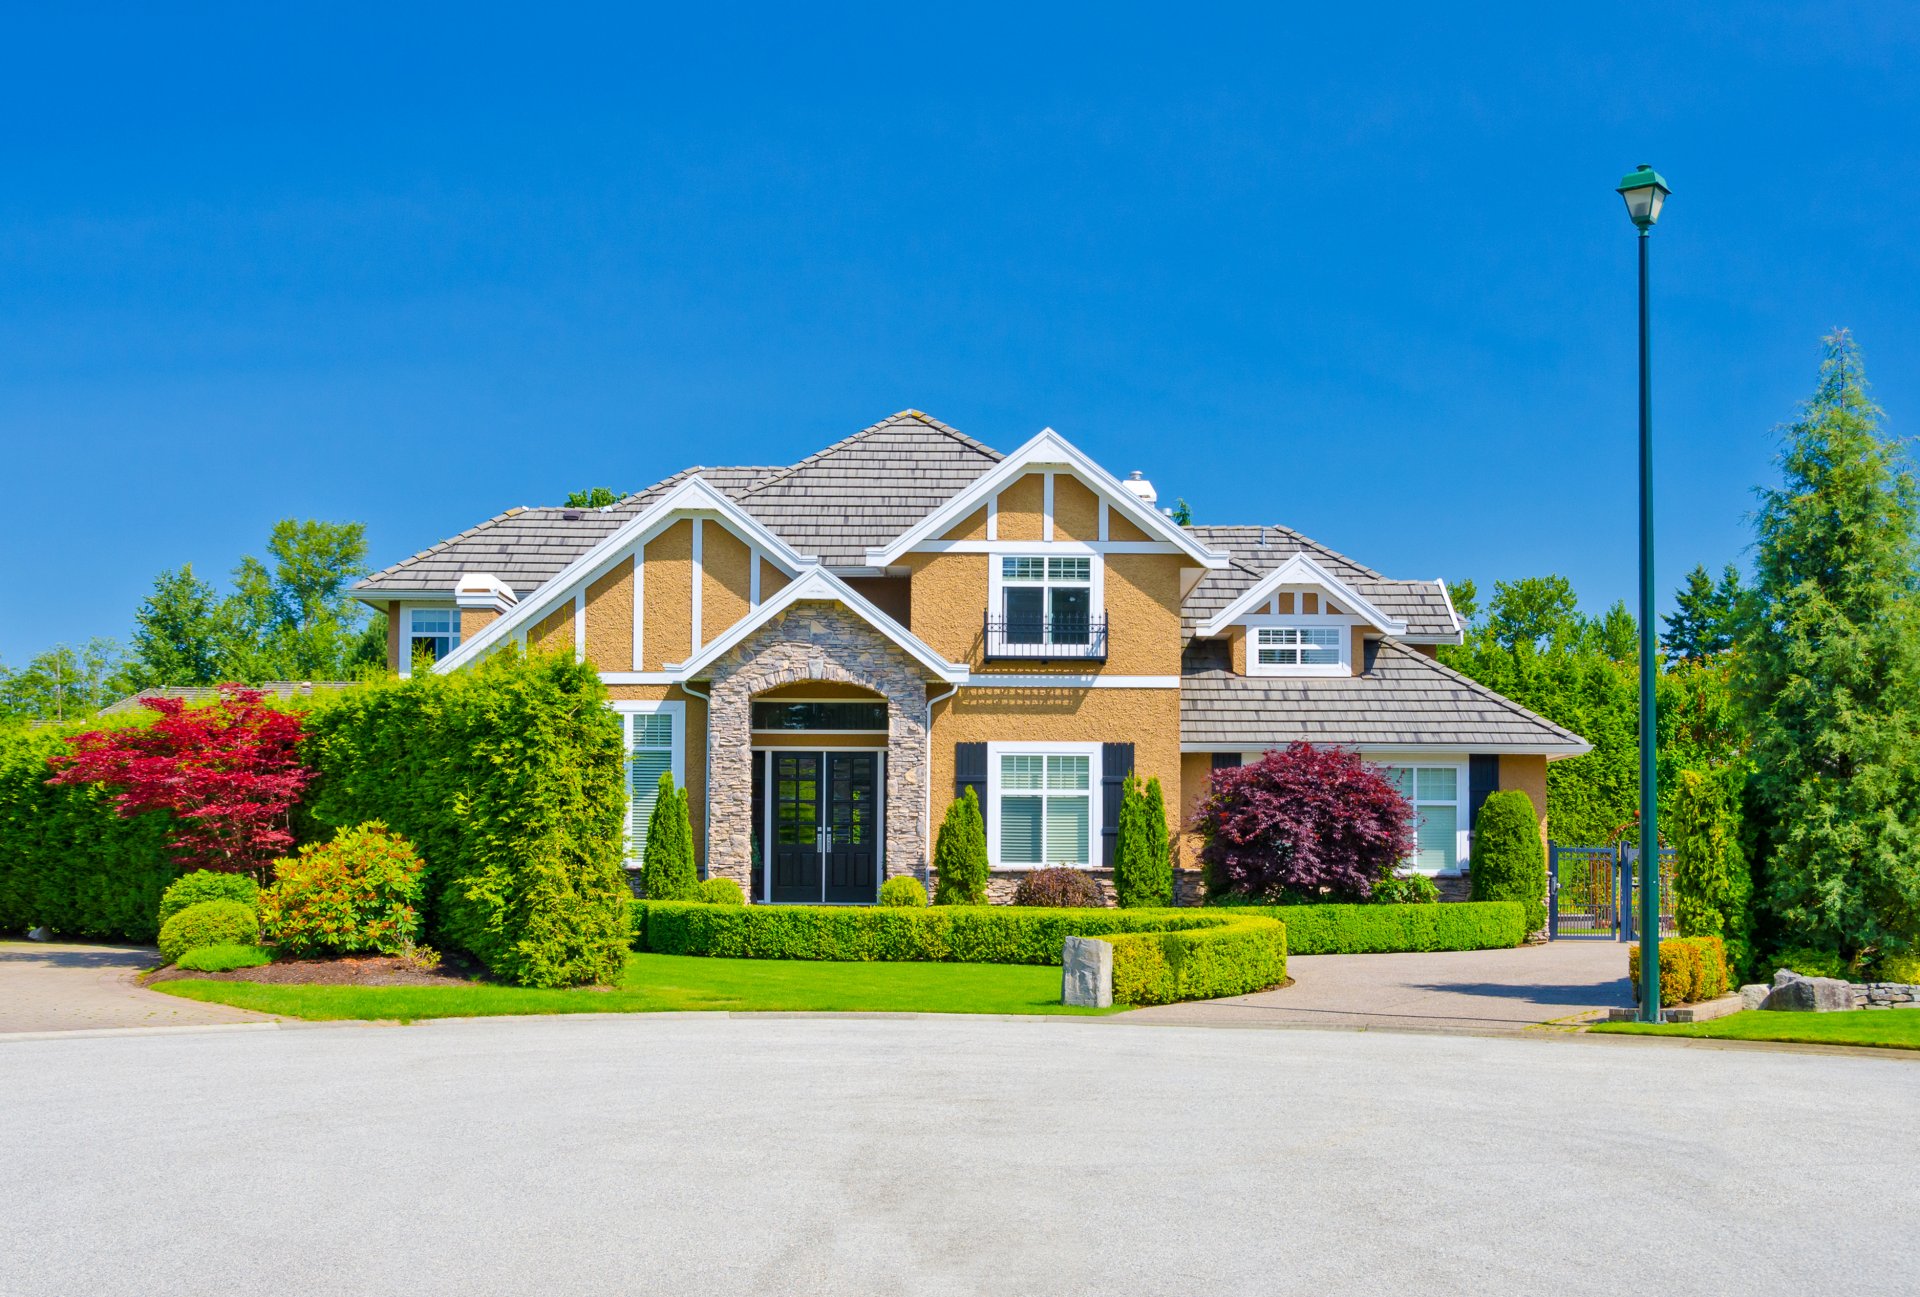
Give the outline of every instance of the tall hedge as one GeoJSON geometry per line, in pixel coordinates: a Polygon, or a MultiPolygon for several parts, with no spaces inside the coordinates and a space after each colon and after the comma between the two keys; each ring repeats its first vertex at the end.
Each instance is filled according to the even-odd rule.
{"type": "Polygon", "coordinates": [[[700,886],[695,861],[688,798],[685,790],[676,790],[670,773],[664,771],[660,776],[657,798],[649,820],[643,856],[642,876],[645,893],[649,899],[667,901],[690,901],[697,898],[700,886]]]}
{"type": "MultiPolygon", "coordinates": [[[[161,893],[179,876],[166,846],[167,815],[151,813],[120,819],[107,793],[95,786],[48,786],[47,757],[66,748],[65,735],[104,727],[99,718],[60,728],[0,728],[0,932],[23,932],[42,925],[58,936],[152,943],[157,937],[161,893]]],[[[123,723],[145,723],[142,716],[123,723]]]]}
{"type": "Polygon", "coordinates": [[[989,867],[984,821],[974,789],[970,785],[950,805],[937,835],[933,863],[937,875],[934,905],[979,905],[985,902],[989,867]]]}
{"type": "Polygon", "coordinates": [[[345,692],[314,710],[305,751],[318,776],[307,799],[311,816],[321,824],[342,827],[379,819],[415,844],[426,862],[423,896],[431,941],[470,953],[504,981],[542,987],[613,981],[621,971],[626,947],[626,886],[622,858],[626,797],[622,730],[594,670],[565,656],[524,657],[509,648],[470,670],[441,676],[429,672],[345,692]]]}
{"type": "Polygon", "coordinates": [[[1518,789],[1495,792],[1487,797],[1476,819],[1470,868],[1471,894],[1473,901],[1515,901],[1525,907],[1527,931],[1535,932],[1545,926],[1546,866],[1536,809],[1527,793],[1518,789]]]}
{"type": "Polygon", "coordinates": [[[1143,787],[1131,772],[1124,779],[1114,855],[1114,887],[1119,905],[1124,908],[1163,907],[1171,903],[1173,892],[1172,868],[1162,789],[1156,776],[1143,787]]]}

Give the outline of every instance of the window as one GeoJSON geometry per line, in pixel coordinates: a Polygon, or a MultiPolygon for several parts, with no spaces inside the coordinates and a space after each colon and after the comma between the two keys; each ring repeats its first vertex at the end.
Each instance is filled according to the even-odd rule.
{"type": "Polygon", "coordinates": [[[1465,826],[1464,801],[1466,779],[1459,765],[1387,765],[1383,771],[1415,809],[1417,848],[1411,865],[1418,873],[1456,873],[1462,857],[1461,844],[1465,826]]]}
{"type": "Polygon", "coordinates": [[[751,727],[755,732],[806,731],[853,732],[888,730],[888,705],[884,702],[795,701],[791,702],[754,702],[751,706],[751,727]]]}
{"type": "Polygon", "coordinates": [[[1001,558],[1001,606],[1005,643],[1089,645],[1093,626],[1092,559],[1088,557],[1005,556],[1001,558]]]}
{"type": "Polygon", "coordinates": [[[1257,628],[1252,674],[1279,674],[1302,667],[1340,667],[1344,660],[1344,645],[1349,633],[1346,625],[1336,626],[1286,626],[1257,628]]]}
{"type": "Polygon", "coordinates": [[[672,774],[678,787],[682,779],[680,724],[683,705],[676,703],[615,706],[622,711],[627,746],[629,803],[627,818],[628,855],[635,867],[643,854],[648,826],[658,798],[660,775],[672,774]]]}
{"type": "Polygon", "coordinates": [[[1018,751],[996,753],[994,801],[998,866],[1091,865],[1093,809],[1092,758],[1091,753],[1018,751]]]}
{"type": "Polygon", "coordinates": [[[413,608],[408,611],[408,649],[401,669],[407,670],[413,661],[423,655],[430,661],[436,661],[452,652],[459,638],[460,617],[458,608],[413,608]]]}

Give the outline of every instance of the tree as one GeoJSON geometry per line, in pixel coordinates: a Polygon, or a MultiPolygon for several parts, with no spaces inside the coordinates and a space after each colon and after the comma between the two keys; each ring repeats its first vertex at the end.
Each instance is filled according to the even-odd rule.
{"type": "Polygon", "coordinates": [[[1517,901],[1525,907],[1527,932],[1536,932],[1546,926],[1545,901],[1548,885],[1546,864],[1536,807],[1527,793],[1517,788],[1490,793],[1484,801],[1475,822],[1470,872],[1471,898],[1476,901],[1517,901]]]}
{"type": "Polygon", "coordinates": [[[284,519],[274,525],[268,540],[269,563],[252,556],[244,557],[233,573],[233,590],[217,610],[222,651],[216,677],[254,682],[271,679],[339,679],[349,677],[353,663],[365,654],[362,629],[367,613],[347,592],[352,583],[366,572],[363,524],[284,519]]]}
{"type": "Polygon", "coordinates": [[[115,807],[124,818],[151,811],[167,812],[173,821],[168,841],[180,866],[251,874],[258,881],[267,882],[272,862],[293,846],[290,812],[312,776],[296,750],[303,731],[302,717],[268,706],[257,691],[223,685],[217,702],[192,708],[179,698],[143,698],[142,704],[157,715],[151,725],[82,733],[69,740],[70,750],[49,759],[55,784],[95,783],[114,791],[115,807]]]}
{"type": "Polygon", "coordinates": [[[1761,491],[1751,615],[1743,625],[1735,660],[1735,685],[1751,740],[1750,816],[1759,866],[1757,915],[1765,944],[1832,951],[1851,963],[1906,954],[1920,944],[1920,614],[1916,601],[1916,483],[1903,450],[1881,433],[1881,412],[1869,400],[1858,350],[1843,330],[1826,338],[1819,388],[1784,437],[1779,487],[1761,491]]]}
{"type": "Polygon", "coordinates": [[[1666,631],[1662,645],[1669,658],[1692,661],[1713,657],[1725,652],[1734,645],[1744,593],[1736,566],[1727,564],[1717,585],[1710,577],[1704,565],[1696,565],[1675,597],[1675,611],[1665,616],[1666,631]]]}
{"type": "Polygon", "coordinates": [[[950,804],[936,838],[933,863],[936,874],[935,905],[977,905],[985,903],[989,864],[984,824],[975,790],[968,785],[950,804]]]}
{"type": "Polygon", "coordinates": [[[573,509],[602,508],[610,506],[618,502],[621,496],[608,487],[598,486],[588,490],[571,492],[566,499],[564,507],[573,509]]]}
{"type": "Polygon", "coordinates": [[[0,718],[59,722],[86,717],[133,691],[118,644],[110,638],[94,637],[77,649],[63,644],[36,656],[16,672],[0,667],[0,718]]]}
{"type": "Polygon", "coordinates": [[[1183,498],[1178,498],[1172,513],[1172,521],[1178,526],[1192,526],[1192,515],[1189,503],[1183,498]]]}
{"type": "Polygon", "coordinates": [[[1725,767],[1715,770],[1682,770],[1676,778],[1671,805],[1665,812],[1666,837],[1675,849],[1674,887],[1677,928],[1680,936],[1712,936],[1720,938],[1732,968],[1745,972],[1752,958],[1748,940],[1751,877],[1740,843],[1741,827],[1740,798],[1747,772],[1739,767],[1725,767]]]}
{"type": "Polygon", "coordinates": [[[697,899],[699,889],[687,797],[684,790],[676,790],[671,773],[664,771],[660,777],[656,801],[649,820],[642,860],[643,886],[648,899],[662,901],[692,901],[697,899]]]}
{"type": "Polygon", "coordinates": [[[153,591],[136,611],[129,676],[137,689],[161,686],[204,686],[216,683],[222,650],[218,599],[211,585],[195,577],[190,563],[178,569],[164,571],[156,578],[153,591]]]}
{"type": "Polygon", "coordinates": [[[1171,903],[1173,882],[1163,794],[1156,776],[1143,787],[1131,772],[1123,780],[1114,855],[1113,887],[1120,907],[1163,907],[1171,903]]]}
{"type": "Polygon", "coordinates": [[[1296,743],[1283,750],[1268,751],[1258,763],[1214,771],[1198,814],[1210,895],[1233,894],[1273,902],[1366,900],[1376,885],[1415,851],[1412,807],[1377,766],[1342,748],[1296,743]]]}
{"type": "Polygon", "coordinates": [[[1487,622],[1487,630],[1496,644],[1510,652],[1524,645],[1539,651],[1568,646],[1586,630],[1570,580],[1557,575],[1497,583],[1487,622]]]}

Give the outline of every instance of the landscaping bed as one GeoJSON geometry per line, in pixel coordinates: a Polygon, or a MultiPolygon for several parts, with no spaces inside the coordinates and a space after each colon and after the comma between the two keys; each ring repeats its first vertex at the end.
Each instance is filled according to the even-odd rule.
{"type": "Polygon", "coordinates": [[[399,956],[369,955],[319,959],[288,960],[222,972],[200,972],[170,966],[148,976],[148,985],[177,981],[243,982],[267,985],[362,986],[414,987],[443,986],[466,987],[477,983],[472,970],[443,959],[431,969],[399,956]]]}

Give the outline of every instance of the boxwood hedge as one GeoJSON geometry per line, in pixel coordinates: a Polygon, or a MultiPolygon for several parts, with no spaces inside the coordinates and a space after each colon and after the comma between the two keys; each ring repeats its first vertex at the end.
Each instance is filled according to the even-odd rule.
{"type": "Polygon", "coordinates": [[[1105,934],[1097,938],[1113,945],[1113,1002],[1138,1006],[1247,994],[1285,982],[1288,930],[1280,921],[1258,915],[1244,915],[1222,926],[1169,931],[1105,934]]]}
{"type": "Polygon", "coordinates": [[[1234,912],[1268,914],[1287,924],[1289,952],[1294,955],[1376,953],[1489,949],[1519,946],[1527,934],[1525,907],[1516,901],[1400,905],[1344,904],[1242,908],[1234,912]]]}

